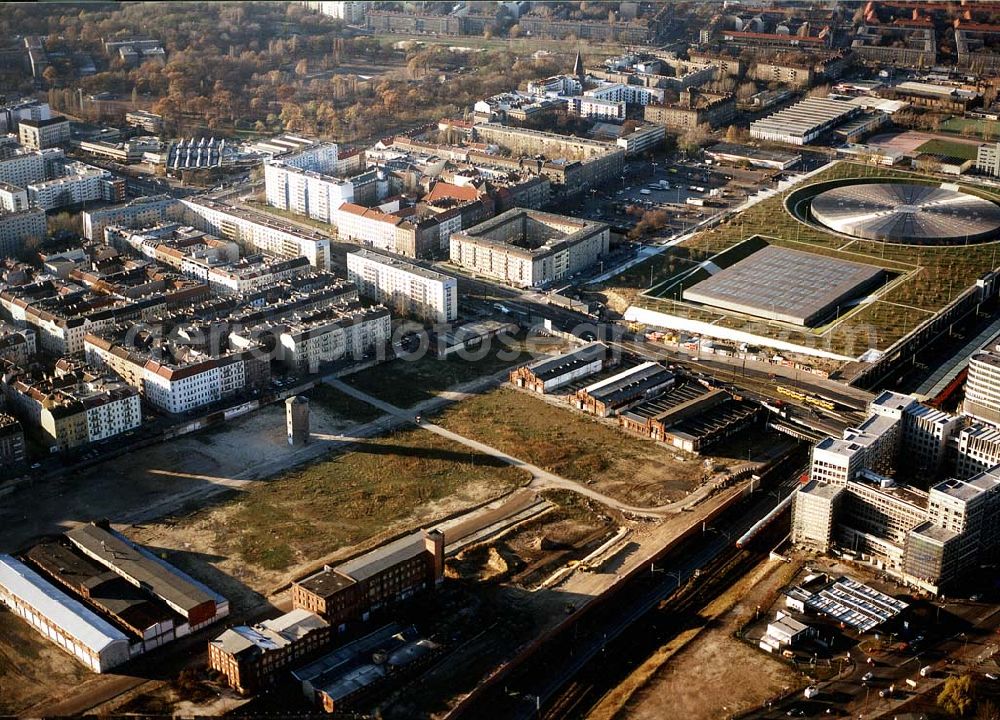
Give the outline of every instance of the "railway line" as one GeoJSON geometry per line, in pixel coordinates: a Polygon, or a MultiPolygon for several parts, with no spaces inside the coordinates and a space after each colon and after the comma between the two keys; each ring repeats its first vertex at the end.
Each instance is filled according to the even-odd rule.
{"type": "Polygon", "coordinates": [[[764,556],[787,532],[788,512],[775,517],[773,523],[739,548],[735,541],[777,506],[791,491],[801,474],[802,451],[796,451],[776,462],[762,476],[761,490],[726,506],[715,517],[692,529],[677,543],[656,558],[650,566],[639,569],[608,593],[591,603],[587,612],[525,651],[448,715],[452,718],[554,718],[581,717],[634,666],[642,662],[661,645],[698,620],[697,610],[724,590],[764,556]]]}

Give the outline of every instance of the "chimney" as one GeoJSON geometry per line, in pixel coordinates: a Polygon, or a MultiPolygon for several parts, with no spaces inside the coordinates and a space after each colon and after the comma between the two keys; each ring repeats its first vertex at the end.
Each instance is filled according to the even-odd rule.
{"type": "Polygon", "coordinates": [[[424,530],[424,543],[425,551],[431,555],[432,559],[433,574],[435,584],[439,583],[443,580],[444,564],[444,555],[445,541],[444,534],[439,530],[424,530]]]}

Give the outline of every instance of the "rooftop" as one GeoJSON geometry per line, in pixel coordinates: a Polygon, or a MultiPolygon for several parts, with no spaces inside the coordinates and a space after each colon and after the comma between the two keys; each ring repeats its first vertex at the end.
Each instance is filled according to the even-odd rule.
{"type": "Polygon", "coordinates": [[[75,545],[91,556],[108,566],[118,571],[173,606],[187,612],[203,604],[215,601],[216,597],[159,562],[155,562],[140,552],[130,543],[125,542],[120,536],[94,524],[88,524],[66,532],[66,537],[75,545]]]}
{"type": "Polygon", "coordinates": [[[825,319],[841,301],[858,296],[884,275],[883,269],[876,266],[770,245],[682,291],[684,300],[745,313],[758,317],[810,326],[825,319]]]}

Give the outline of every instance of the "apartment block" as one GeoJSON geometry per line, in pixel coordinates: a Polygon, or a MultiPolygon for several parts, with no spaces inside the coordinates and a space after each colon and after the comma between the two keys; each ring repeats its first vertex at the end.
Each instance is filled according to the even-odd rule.
{"type": "Polygon", "coordinates": [[[15,466],[24,462],[26,458],[26,450],[23,430],[16,418],[11,415],[0,412],[0,469],[15,466]]]}
{"type": "Polygon", "coordinates": [[[270,379],[269,354],[258,348],[239,350],[204,348],[185,344],[181,341],[170,342],[116,331],[108,334],[113,340],[87,333],[84,344],[89,362],[112,370],[140,393],[145,400],[162,411],[173,414],[183,414],[267,385],[270,379]]]}
{"type": "Polygon", "coordinates": [[[965,390],[965,400],[962,408],[963,413],[976,419],[1000,427],[1000,338],[994,338],[980,351],[973,355],[969,362],[968,375],[965,390]]]}
{"type": "Polygon", "coordinates": [[[39,150],[54,147],[66,143],[70,140],[70,125],[69,120],[62,116],[53,116],[47,119],[34,120],[30,119],[22,119],[18,126],[20,144],[31,150],[39,150]]]}
{"type": "Polygon", "coordinates": [[[52,179],[29,184],[27,190],[29,202],[32,206],[47,210],[65,206],[82,204],[95,201],[120,202],[125,198],[125,181],[117,178],[110,172],[81,162],[67,163],[63,169],[63,175],[52,179]]]}
{"type": "Polygon", "coordinates": [[[268,214],[241,207],[230,206],[218,201],[201,197],[181,199],[184,221],[218,237],[235,242],[249,252],[260,252],[282,258],[306,257],[314,268],[327,271],[330,266],[330,237],[318,231],[306,230],[268,214]]]}
{"type": "Polygon", "coordinates": [[[458,297],[457,280],[450,276],[420,266],[396,256],[369,250],[361,250],[347,254],[347,266],[348,278],[357,285],[362,295],[385,304],[396,313],[434,323],[445,323],[455,321],[458,316],[458,297]]]}
{"type": "Polygon", "coordinates": [[[15,365],[24,367],[31,363],[37,353],[37,341],[35,331],[29,327],[20,327],[0,320],[0,357],[15,365]]]}
{"type": "Polygon", "coordinates": [[[138,393],[134,389],[112,377],[75,362],[60,360],[52,375],[39,376],[7,363],[0,379],[0,388],[7,400],[10,408],[28,425],[35,428],[41,433],[52,448],[66,450],[113,437],[139,427],[142,420],[138,393]]]}
{"type": "Polygon", "coordinates": [[[34,208],[18,212],[6,213],[0,213],[0,257],[15,257],[20,254],[26,243],[32,240],[44,239],[47,234],[47,221],[45,211],[39,208],[34,208]]]}
{"type": "Polygon", "coordinates": [[[521,287],[536,287],[563,280],[594,265],[609,252],[610,231],[606,224],[520,208],[514,208],[472,228],[451,235],[451,262],[477,273],[521,287]]]}
{"type": "Polygon", "coordinates": [[[167,195],[158,195],[133,199],[127,203],[94,209],[84,210],[81,214],[84,237],[91,240],[105,241],[105,229],[109,226],[120,226],[124,228],[146,228],[156,226],[179,216],[182,208],[179,201],[167,195]]]}

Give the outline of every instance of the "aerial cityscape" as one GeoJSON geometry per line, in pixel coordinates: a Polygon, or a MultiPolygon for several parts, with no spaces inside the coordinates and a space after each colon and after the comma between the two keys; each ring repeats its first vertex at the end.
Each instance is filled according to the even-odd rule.
{"type": "Polygon", "coordinates": [[[1000,720],[1000,3],[989,0],[361,1],[105,2],[0,2],[0,717],[279,717],[465,720],[749,720],[803,717],[1000,720]]]}

